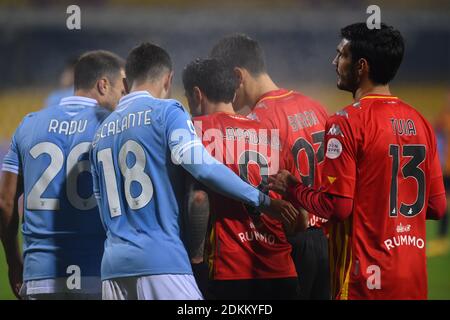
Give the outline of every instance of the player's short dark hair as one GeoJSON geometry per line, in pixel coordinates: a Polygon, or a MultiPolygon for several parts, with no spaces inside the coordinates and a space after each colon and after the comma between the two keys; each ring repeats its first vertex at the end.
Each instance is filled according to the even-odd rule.
{"type": "Polygon", "coordinates": [[[120,57],[112,52],[101,50],[97,50],[84,53],[78,60],[74,69],[74,86],[75,90],[82,89],[90,89],[94,87],[97,81],[103,77],[107,77],[112,82],[116,79],[124,65],[124,60],[120,57]]]}
{"type": "Polygon", "coordinates": [[[369,29],[365,23],[356,23],[347,26],[341,29],[341,37],[350,41],[349,47],[353,63],[362,58],[367,60],[370,68],[369,79],[378,84],[387,84],[394,78],[402,61],[404,53],[404,41],[402,36],[398,30],[396,30],[391,26],[381,23],[380,29],[369,29]]]}
{"type": "Polygon", "coordinates": [[[238,67],[245,68],[251,74],[254,76],[260,75],[262,73],[266,72],[266,69],[264,53],[258,42],[252,39],[248,36],[244,34],[235,34],[223,38],[212,48],[210,56],[225,61],[225,63],[232,67],[238,67]]]}
{"type": "Polygon", "coordinates": [[[206,96],[211,102],[220,103],[218,102],[231,103],[233,100],[238,84],[238,80],[233,69],[226,65],[223,61],[216,59],[197,59],[186,66],[183,71],[182,78],[185,90],[188,95],[192,95],[194,86],[197,86],[206,96]]]}
{"type": "Polygon", "coordinates": [[[159,79],[165,71],[172,71],[172,62],[168,53],[159,46],[147,42],[141,44],[133,49],[129,54],[126,61],[126,75],[129,86],[130,86],[136,81],[140,82],[143,81],[151,81],[159,79]]]}

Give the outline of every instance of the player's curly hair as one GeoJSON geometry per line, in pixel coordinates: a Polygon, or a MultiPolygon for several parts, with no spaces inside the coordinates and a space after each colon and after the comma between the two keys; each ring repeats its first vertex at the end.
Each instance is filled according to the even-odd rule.
{"type": "Polygon", "coordinates": [[[365,23],[356,23],[347,26],[341,29],[341,37],[350,41],[349,47],[353,63],[355,63],[362,58],[366,59],[369,65],[369,79],[378,84],[387,84],[394,78],[402,61],[404,53],[404,41],[402,36],[399,31],[381,22],[380,29],[369,29],[365,23]]]}

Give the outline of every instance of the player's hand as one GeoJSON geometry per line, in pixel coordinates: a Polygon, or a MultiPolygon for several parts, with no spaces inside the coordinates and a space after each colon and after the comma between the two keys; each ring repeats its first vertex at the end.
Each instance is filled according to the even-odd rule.
{"type": "Polygon", "coordinates": [[[279,199],[273,199],[272,197],[270,205],[266,208],[264,212],[270,216],[281,221],[285,225],[290,226],[295,224],[297,217],[299,213],[292,204],[286,201],[279,199]]]}
{"type": "Polygon", "coordinates": [[[23,262],[21,261],[15,261],[8,264],[8,274],[10,286],[13,292],[17,299],[21,300],[22,298],[20,295],[20,290],[22,286],[23,282],[23,262]]]}
{"type": "Polygon", "coordinates": [[[307,211],[302,208],[300,208],[299,211],[299,215],[297,218],[296,230],[294,231],[299,232],[304,231],[308,228],[309,224],[309,215],[307,211]]]}
{"type": "Polygon", "coordinates": [[[289,187],[297,185],[297,184],[301,182],[294,176],[290,174],[287,170],[280,170],[277,175],[271,176],[269,177],[269,181],[268,188],[284,196],[286,196],[289,187]]]}
{"type": "Polygon", "coordinates": [[[297,217],[295,224],[290,225],[286,224],[283,224],[283,228],[287,236],[292,236],[297,232],[301,232],[307,229],[309,222],[309,216],[307,211],[302,208],[299,208],[299,214],[297,217]]]}

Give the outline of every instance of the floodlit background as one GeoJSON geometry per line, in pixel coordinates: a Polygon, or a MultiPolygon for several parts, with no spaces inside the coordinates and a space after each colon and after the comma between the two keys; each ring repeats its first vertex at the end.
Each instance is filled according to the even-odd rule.
{"type": "MultiPolygon", "coordinates": [[[[371,4],[380,5],[382,22],[393,25],[401,31],[406,41],[406,55],[397,77],[391,86],[393,93],[417,108],[434,124],[445,108],[450,108],[450,2],[443,0],[411,0],[389,1],[341,0],[337,1],[309,0],[229,0],[225,1],[205,0],[132,0],[128,1],[110,0],[61,1],[41,0],[0,0],[0,158],[6,152],[11,136],[25,114],[43,108],[51,91],[61,89],[61,74],[67,61],[87,50],[106,49],[125,57],[131,48],[143,41],[155,42],[168,50],[174,62],[175,74],[173,97],[185,102],[180,80],[182,68],[194,58],[207,56],[212,45],[223,36],[238,32],[246,33],[260,42],[265,51],[269,73],[279,86],[300,91],[320,101],[333,113],[351,102],[351,94],[337,91],[335,69],[331,64],[339,38],[340,28],[351,23],[367,20],[366,7],[371,4]],[[66,7],[75,3],[81,7],[81,30],[68,30],[66,26],[66,7]]],[[[440,238],[438,234],[439,222],[428,222],[428,240],[429,298],[434,299],[450,299],[450,259],[448,234],[440,238]]],[[[9,288],[3,250],[0,248],[0,299],[14,299],[9,288]]]]}

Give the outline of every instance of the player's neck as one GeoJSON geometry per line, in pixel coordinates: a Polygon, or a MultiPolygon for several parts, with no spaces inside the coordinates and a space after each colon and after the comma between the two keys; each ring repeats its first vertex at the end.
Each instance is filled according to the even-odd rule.
{"type": "Polygon", "coordinates": [[[254,78],[253,84],[250,89],[248,94],[249,98],[249,105],[253,110],[253,108],[263,95],[271,91],[278,90],[279,88],[273,81],[267,73],[262,73],[264,74],[260,75],[256,78],[254,78]]]}
{"type": "Polygon", "coordinates": [[[358,88],[354,94],[354,101],[358,101],[365,96],[372,94],[379,95],[391,95],[390,89],[388,84],[384,85],[380,85],[366,84],[368,85],[361,86],[358,88]]]}
{"type": "Polygon", "coordinates": [[[97,101],[99,101],[98,97],[93,90],[87,90],[79,89],[74,92],[74,96],[89,98],[93,99],[97,101]]]}
{"type": "Polygon", "coordinates": [[[235,112],[233,108],[231,103],[226,103],[221,102],[217,103],[210,103],[206,108],[206,114],[218,113],[219,112],[231,114],[235,114],[235,112]]]}
{"type": "Polygon", "coordinates": [[[131,88],[130,93],[140,91],[145,91],[149,92],[152,96],[159,99],[162,98],[162,91],[161,86],[157,83],[151,83],[147,82],[147,83],[138,84],[134,84],[131,88]]]}

